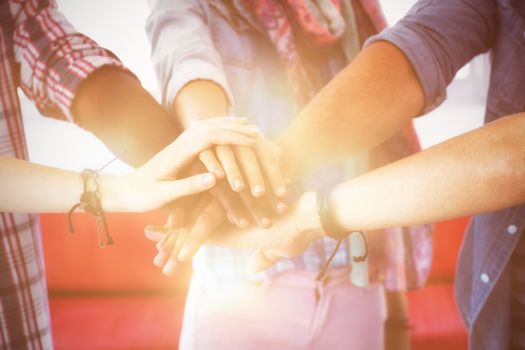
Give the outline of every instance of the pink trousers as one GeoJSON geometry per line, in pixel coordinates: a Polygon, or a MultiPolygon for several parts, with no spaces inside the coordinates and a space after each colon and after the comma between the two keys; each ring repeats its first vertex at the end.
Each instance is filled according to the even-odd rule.
{"type": "Polygon", "coordinates": [[[241,285],[218,287],[212,287],[199,280],[198,276],[192,281],[186,306],[180,346],[181,350],[213,350],[298,349],[324,350],[351,349],[376,350],[383,349],[383,325],[386,315],[384,291],[381,285],[373,284],[362,289],[350,284],[348,268],[333,269],[323,283],[313,281],[316,273],[292,270],[281,273],[270,282],[258,284],[248,283],[241,285]]]}

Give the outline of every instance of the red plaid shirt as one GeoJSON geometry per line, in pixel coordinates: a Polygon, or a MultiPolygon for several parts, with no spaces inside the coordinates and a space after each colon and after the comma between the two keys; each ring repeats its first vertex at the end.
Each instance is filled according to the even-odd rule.
{"type": "MultiPolygon", "coordinates": [[[[56,118],[72,120],[71,105],[77,89],[87,76],[100,67],[106,65],[122,66],[121,62],[110,52],[100,47],[90,39],[78,33],[57,9],[55,0],[0,0],[0,154],[27,160],[27,152],[17,91],[19,86],[36,105],[42,114],[56,118]]],[[[0,213],[0,349],[52,349],[51,332],[38,220],[37,216],[29,214],[0,213]]]]}

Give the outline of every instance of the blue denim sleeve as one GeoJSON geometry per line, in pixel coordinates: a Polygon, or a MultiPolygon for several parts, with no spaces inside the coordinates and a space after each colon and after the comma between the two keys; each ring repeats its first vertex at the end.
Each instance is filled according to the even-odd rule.
{"type": "Polygon", "coordinates": [[[446,96],[446,88],[458,70],[475,56],[490,49],[496,29],[497,9],[495,0],[419,0],[396,25],[370,38],[365,45],[369,45],[377,41],[387,41],[397,46],[405,55],[411,63],[424,89],[425,101],[424,114],[435,108],[442,103],[446,96]]]}

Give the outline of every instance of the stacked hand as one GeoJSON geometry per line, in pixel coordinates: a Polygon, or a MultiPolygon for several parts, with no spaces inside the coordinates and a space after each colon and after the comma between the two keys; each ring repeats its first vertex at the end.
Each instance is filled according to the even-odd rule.
{"type": "Polygon", "coordinates": [[[183,176],[186,170],[202,151],[216,145],[233,145],[246,147],[255,143],[260,131],[254,126],[245,124],[245,119],[232,117],[223,117],[206,120],[196,123],[185,131],[173,142],[144,165],[130,174],[119,177],[104,176],[101,180],[102,205],[107,211],[129,211],[142,212],[158,208],[168,203],[186,196],[209,190],[217,183],[216,178],[213,174],[206,172],[187,177],[183,176]]]}
{"type": "Polygon", "coordinates": [[[214,173],[219,179],[226,178],[213,191],[214,195],[226,211],[228,220],[239,227],[248,227],[251,222],[255,222],[262,227],[271,227],[271,217],[274,212],[281,213],[287,208],[283,199],[287,193],[287,189],[279,158],[277,147],[263,137],[259,135],[255,143],[249,147],[241,146],[230,146],[222,145],[203,151],[199,157],[209,172],[214,173]]]}
{"type": "Polygon", "coordinates": [[[160,253],[154,258],[154,263],[163,269],[164,273],[169,275],[175,272],[176,261],[185,261],[191,259],[202,244],[222,225],[227,221],[240,228],[248,228],[252,222],[263,228],[270,228],[275,214],[283,214],[288,209],[284,198],[287,194],[287,182],[282,170],[278,147],[259,134],[251,145],[221,145],[201,151],[199,158],[208,171],[218,178],[218,184],[208,194],[189,198],[171,205],[168,220],[164,227],[147,227],[148,236],[163,237],[157,244],[160,253]]]}
{"type": "Polygon", "coordinates": [[[316,192],[306,192],[291,207],[289,211],[283,215],[276,217],[272,229],[266,229],[254,226],[248,229],[233,229],[229,227],[224,227],[211,237],[209,243],[211,244],[241,249],[257,249],[251,257],[248,263],[249,270],[260,271],[266,269],[282,258],[295,256],[303,252],[313,240],[323,237],[325,234],[322,227],[317,210],[316,192]]]}
{"type": "Polygon", "coordinates": [[[154,261],[156,265],[163,267],[163,272],[168,275],[172,273],[177,259],[182,260],[188,259],[198,246],[195,242],[195,237],[210,228],[214,228],[213,235],[206,236],[208,244],[218,245],[238,249],[257,249],[247,264],[251,271],[259,271],[267,268],[282,258],[296,256],[305,250],[312,241],[324,235],[316,208],[316,193],[307,192],[284,214],[274,218],[274,225],[270,228],[264,228],[253,225],[249,228],[243,229],[237,228],[230,224],[224,223],[219,227],[223,213],[220,206],[217,202],[211,201],[206,205],[198,218],[190,229],[183,227],[177,229],[146,227],[146,237],[157,242],[156,246],[159,252],[154,261]]]}

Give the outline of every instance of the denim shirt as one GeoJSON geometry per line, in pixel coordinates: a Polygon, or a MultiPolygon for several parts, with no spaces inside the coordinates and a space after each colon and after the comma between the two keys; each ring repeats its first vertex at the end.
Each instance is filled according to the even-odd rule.
{"type": "MultiPolygon", "coordinates": [[[[401,49],[412,64],[424,89],[425,99],[425,113],[439,105],[446,98],[446,87],[460,68],[476,55],[490,50],[492,66],[485,117],[486,123],[507,115],[525,111],[525,0],[420,0],[399,23],[390,29],[370,39],[367,44],[380,40],[389,41],[401,49]]],[[[497,212],[480,215],[473,217],[463,244],[456,277],[456,299],[462,316],[469,330],[469,348],[478,350],[485,349],[497,350],[507,348],[509,333],[509,305],[510,289],[509,260],[525,226],[525,204],[497,212]]]]}

